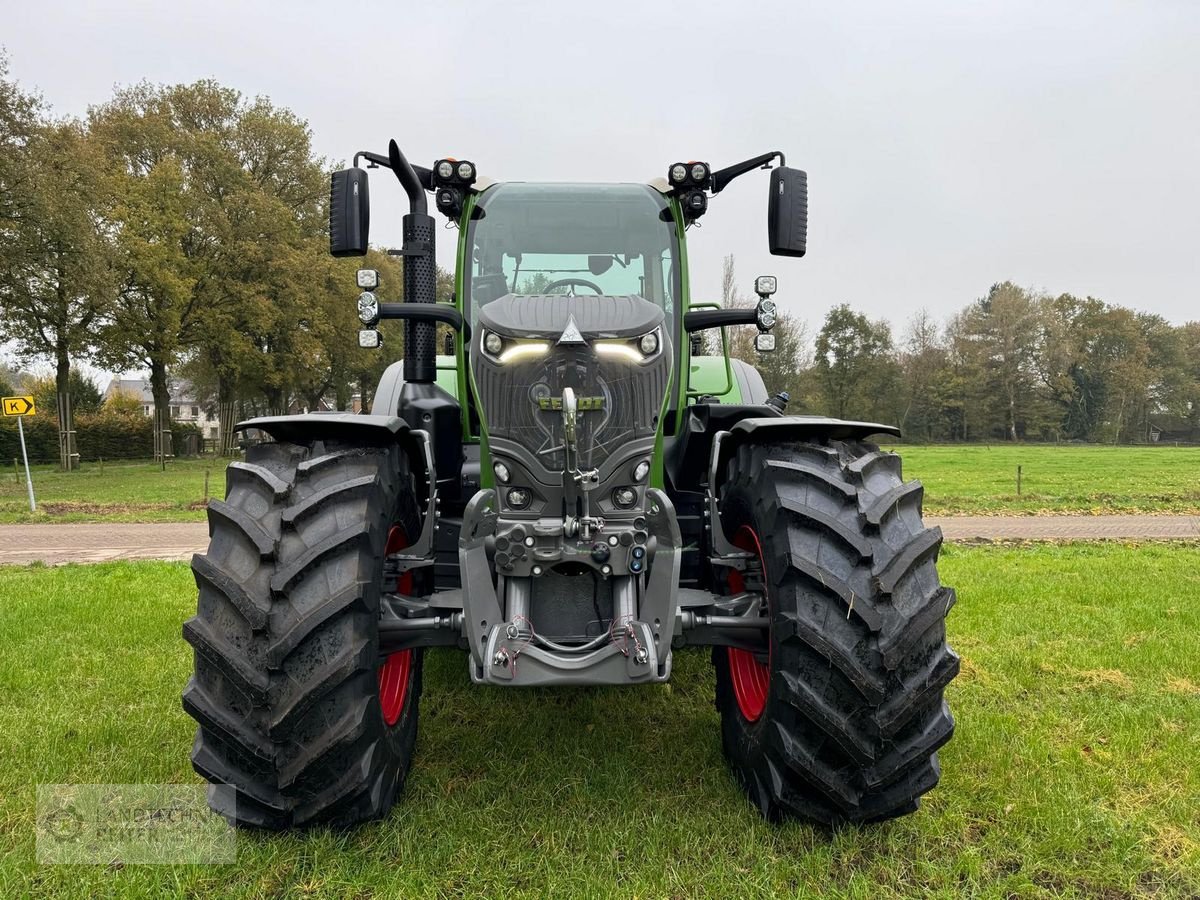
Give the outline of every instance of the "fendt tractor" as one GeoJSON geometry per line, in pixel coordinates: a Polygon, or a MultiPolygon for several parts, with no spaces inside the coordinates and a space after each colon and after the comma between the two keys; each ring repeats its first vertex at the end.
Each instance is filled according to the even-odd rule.
{"type": "Polygon", "coordinates": [[[935,571],[941,531],[922,525],[922,485],[902,480],[900,458],[866,441],[874,434],[899,436],[892,426],[786,413],[787,395],[770,396],[757,369],[729,354],[726,328],[755,327],[758,351],[773,349],[775,277],[757,278],[755,307],[725,308],[690,301],[685,232],[732,181],[759,168],[770,170],[767,227],[771,254],[805,255],[808,178],[775,151],[715,171],[705,162],[678,162],[649,184],[487,182],[469,160],[439,159],[428,169],[410,164],[393,140],[386,155],[363,151],[331,178],[330,241],[333,256],[362,256],[368,249],[368,168],[390,168],[409,197],[402,234],[403,302],[378,302],[376,270],[357,272],[359,345],[380,346],[379,320],[403,319],[403,358],[385,369],[368,414],[311,414],[251,419],[240,424],[246,457],[228,465],[226,497],[209,505],[210,547],[193,561],[199,611],[182,628],[196,664],[182,703],[199,724],[191,761],[211,786],[210,805],[235,824],[271,829],[360,821],[386,815],[404,784],[416,742],[425,648],[462,649],[472,682],[497,687],[656,684],[670,679],[674,654],[695,646],[711,647],[723,754],[754,805],[771,820],[792,816],[830,825],[883,820],[913,811],[940,775],[936,753],[955,728],[942,694],[959,667],[944,634],[954,596],[935,571]],[[458,229],[453,302],[435,300],[435,223],[426,198],[458,229]],[[721,353],[702,354],[702,331],[719,329],[721,353]]]}

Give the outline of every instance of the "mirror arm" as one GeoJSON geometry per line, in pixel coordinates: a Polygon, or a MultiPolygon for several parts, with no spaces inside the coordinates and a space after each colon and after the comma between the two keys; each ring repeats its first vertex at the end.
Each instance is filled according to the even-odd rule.
{"type": "Polygon", "coordinates": [[[755,324],[757,320],[756,308],[718,309],[704,309],[687,311],[684,315],[684,329],[688,333],[714,328],[737,325],[755,324]]]}
{"type": "Polygon", "coordinates": [[[773,151],[713,172],[711,178],[711,193],[715,195],[728,185],[732,180],[757,168],[770,168],[769,163],[777,157],[780,165],[787,165],[782,151],[773,151]]]}
{"type": "Polygon", "coordinates": [[[460,311],[448,304],[436,303],[389,303],[379,304],[379,319],[390,319],[413,320],[432,322],[443,322],[453,329],[462,333],[469,338],[469,328],[460,311]]]}

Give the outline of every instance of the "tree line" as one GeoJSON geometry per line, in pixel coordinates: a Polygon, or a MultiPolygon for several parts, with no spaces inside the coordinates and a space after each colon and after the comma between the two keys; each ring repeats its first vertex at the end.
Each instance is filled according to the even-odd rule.
{"type": "MultiPolygon", "coordinates": [[[[756,354],[750,334],[733,337],[732,352],[758,366],[771,390],[790,392],[790,409],[899,425],[909,441],[1027,440],[1138,443],[1157,439],[1200,440],[1200,321],[1174,326],[1162,317],[1089,297],[1051,295],[1005,281],[942,322],[923,309],[911,317],[896,334],[888,321],[871,319],[843,304],[830,309],[815,336],[795,316],[783,315],[776,329],[778,350],[773,354],[756,354]]],[[[723,282],[723,305],[748,305],[751,301],[737,292],[733,257],[727,257],[723,282]]]]}
{"type": "Polygon", "coordinates": [[[386,358],[358,347],[353,274],[360,263],[382,271],[381,299],[398,299],[402,281],[399,260],[374,250],[365,260],[332,260],[327,251],[328,162],[314,154],[308,125],[291,112],[209,81],[167,87],[145,83],[121,89],[82,118],[54,118],[40,97],[20,89],[0,55],[0,341],[9,341],[19,358],[51,361],[59,395],[70,395],[73,366],[85,360],[106,369],[147,369],[155,408],[168,416],[171,379],[185,377],[221,414],[224,436],[237,416],[282,412],[297,404],[313,409],[325,398],[338,409],[347,409],[354,392],[368,399],[386,358]]]}
{"type": "MultiPolygon", "coordinates": [[[[219,414],[226,441],[236,418],[328,404],[346,410],[357,393],[366,405],[384,366],[401,352],[402,328],[384,322],[388,353],[359,349],[352,272],[362,264],[382,272],[381,300],[400,300],[402,273],[399,259],[374,249],[365,260],[335,260],[327,254],[328,161],[315,155],[308,125],[290,111],[208,81],[169,86],[144,83],[120,89],[81,118],[55,117],[41,98],[20,88],[0,54],[0,337],[22,358],[51,361],[56,394],[88,409],[95,401],[79,379],[81,360],[110,370],[147,369],[155,410],[166,419],[172,378],[185,377],[219,414]]],[[[1145,441],[1154,427],[1200,435],[1200,323],[1173,326],[1160,317],[1089,298],[1047,295],[1004,282],[943,323],[921,311],[898,333],[842,304],[832,309],[815,335],[796,316],[781,316],[775,354],[755,353],[750,329],[730,329],[731,351],[760,367],[771,389],[789,391],[793,409],[898,423],[911,439],[1145,441]]],[[[721,289],[724,305],[742,304],[730,257],[721,289]]],[[[453,280],[442,272],[438,293],[448,299],[453,280]]]]}

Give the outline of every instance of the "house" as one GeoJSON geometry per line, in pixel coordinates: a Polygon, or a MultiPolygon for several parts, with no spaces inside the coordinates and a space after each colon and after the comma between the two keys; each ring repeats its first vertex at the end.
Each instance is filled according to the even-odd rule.
{"type": "MultiPolygon", "coordinates": [[[[173,421],[199,426],[205,439],[219,439],[219,421],[209,408],[195,398],[195,392],[191,384],[185,381],[179,380],[170,382],[170,416],[173,421]]],[[[114,378],[105,390],[106,399],[114,393],[119,392],[137,397],[141,400],[143,414],[150,418],[155,412],[154,402],[149,379],[118,379],[114,378]]]]}

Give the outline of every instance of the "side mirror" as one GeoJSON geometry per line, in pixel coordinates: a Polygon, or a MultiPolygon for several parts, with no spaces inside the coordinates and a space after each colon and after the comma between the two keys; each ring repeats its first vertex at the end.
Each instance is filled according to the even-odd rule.
{"type": "Polygon", "coordinates": [[[771,172],[768,211],[769,252],[774,255],[802,257],[805,253],[807,220],[807,176],[805,171],[779,166],[771,172]]]}
{"type": "Polygon", "coordinates": [[[331,179],[329,219],[330,235],[330,252],[333,257],[360,256],[367,254],[369,226],[369,201],[367,172],[359,167],[333,172],[331,179]]]}

